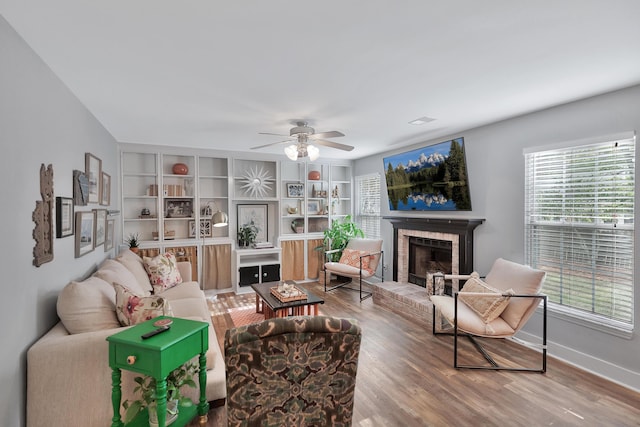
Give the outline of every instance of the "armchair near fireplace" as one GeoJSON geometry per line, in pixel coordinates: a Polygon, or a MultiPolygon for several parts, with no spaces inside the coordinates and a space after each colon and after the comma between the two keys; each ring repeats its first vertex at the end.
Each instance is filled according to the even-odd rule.
{"type": "MultiPolygon", "coordinates": [[[[340,260],[337,262],[328,261],[330,255],[338,250],[333,250],[325,251],[324,278],[324,283],[325,292],[344,287],[346,289],[359,291],[361,301],[373,295],[372,292],[364,291],[362,287],[363,279],[367,279],[374,276],[381,259],[384,267],[384,254],[382,250],[383,240],[379,239],[355,238],[351,238],[343,251],[340,260]],[[351,280],[327,287],[327,285],[330,281],[327,275],[331,273],[348,278],[351,280]],[[358,289],[345,286],[354,282],[353,279],[358,279],[358,289]]],[[[384,281],[384,268],[382,268],[382,281],[384,281]]]]}
{"type": "Polygon", "coordinates": [[[434,295],[430,297],[433,304],[433,335],[442,334],[454,335],[454,368],[502,370],[517,371],[546,372],[547,295],[540,293],[545,277],[545,272],[510,261],[498,258],[483,281],[477,274],[467,275],[444,275],[445,279],[468,279],[459,293],[453,290],[453,296],[443,295],[434,295]],[[501,339],[513,337],[527,322],[542,301],[543,305],[542,322],[542,345],[530,344],[540,348],[542,356],[541,367],[500,366],[475,338],[486,338],[501,339]],[[458,339],[461,335],[466,336],[487,361],[490,366],[461,364],[458,361],[458,339]],[[442,332],[442,318],[453,327],[453,332],[442,332]]]}

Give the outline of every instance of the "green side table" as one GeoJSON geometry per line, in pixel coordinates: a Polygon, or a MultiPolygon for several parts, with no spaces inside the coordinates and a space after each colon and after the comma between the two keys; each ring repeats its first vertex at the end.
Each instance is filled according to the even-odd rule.
{"type": "MultiPolygon", "coordinates": [[[[157,397],[158,427],[165,427],[167,400],[166,378],[169,374],[195,356],[199,355],[199,378],[200,398],[198,404],[179,408],[179,416],[171,425],[177,427],[183,427],[192,420],[197,413],[200,417],[200,424],[204,426],[207,422],[208,404],[206,397],[206,352],[208,348],[208,323],[177,318],[170,318],[172,322],[169,330],[144,340],[140,336],[155,329],[154,322],[167,317],[160,316],[108,337],[109,347],[109,364],[112,369],[112,403],[114,412],[111,427],[125,427],[120,415],[121,395],[121,368],[155,378],[157,385],[156,393],[157,397]]],[[[146,409],[126,426],[148,426],[148,415],[146,409]]]]}

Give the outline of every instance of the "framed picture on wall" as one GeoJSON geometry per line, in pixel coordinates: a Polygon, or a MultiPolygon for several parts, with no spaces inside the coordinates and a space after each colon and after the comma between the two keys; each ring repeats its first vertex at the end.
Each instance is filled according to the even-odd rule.
{"type": "Polygon", "coordinates": [[[115,220],[111,219],[113,220],[107,220],[106,233],[105,237],[104,250],[106,252],[112,249],[113,249],[114,245],[115,227],[115,220]]]}
{"type": "Polygon", "coordinates": [[[59,238],[70,236],[74,234],[74,202],[72,198],[62,197],[56,197],[56,237],[59,238]]]}
{"type": "Polygon", "coordinates": [[[89,194],[89,183],[86,175],[83,171],[75,170],[73,172],[73,194],[74,204],[78,206],[85,206],[88,204],[89,194]]]}
{"type": "Polygon", "coordinates": [[[75,257],[78,258],[94,250],[94,219],[95,215],[93,211],[82,211],[75,213],[75,257]]]}
{"type": "Polygon", "coordinates": [[[101,181],[101,160],[90,153],[85,153],[85,173],[88,180],[88,203],[98,203],[102,200],[100,199],[101,181]]]}
{"type": "Polygon", "coordinates": [[[238,232],[242,226],[253,223],[257,227],[258,231],[256,238],[256,242],[264,242],[268,241],[268,204],[237,204],[237,220],[238,232]]]}
{"type": "Polygon", "coordinates": [[[106,206],[110,205],[110,192],[111,188],[110,183],[110,175],[102,171],[101,178],[101,190],[100,205],[104,205],[106,206]]]}
{"type": "Polygon", "coordinates": [[[95,217],[95,221],[94,225],[95,231],[94,230],[95,242],[94,247],[97,247],[105,243],[106,233],[107,209],[94,209],[95,217]]]}

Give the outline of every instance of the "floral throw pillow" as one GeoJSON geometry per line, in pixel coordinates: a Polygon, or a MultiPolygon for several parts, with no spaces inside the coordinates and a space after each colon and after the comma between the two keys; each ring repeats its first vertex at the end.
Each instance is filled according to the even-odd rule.
{"type": "Polygon", "coordinates": [[[127,288],[118,283],[113,283],[116,293],[116,312],[118,320],[122,326],[131,326],[154,318],[160,316],[174,316],[167,299],[159,296],[153,296],[145,297],[137,295],[132,292],[127,288]]]}
{"type": "MultiPolygon", "coordinates": [[[[361,251],[350,249],[344,249],[340,258],[339,263],[345,264],[360,269],[360,257],[369,253],[365,251],[361,251]]],[[[369,266],[371,256],[364,256],[362,259],[362,269],[365,270],[371,274],[373,273],[369,266]]]]}
{"type": "Polygon", "coordinates": [[[158,294],[182,282],[182,279],[179,271],[177,267],[177,262],[174,254],[167,252],[167,253],[152,257],[143,257],[144,266],[149,276],[150,282],[154,290],[154,294],[158,294]]]}

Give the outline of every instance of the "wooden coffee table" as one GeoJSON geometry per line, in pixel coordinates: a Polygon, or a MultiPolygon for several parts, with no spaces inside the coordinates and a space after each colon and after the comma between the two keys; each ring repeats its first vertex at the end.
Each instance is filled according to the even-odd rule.
{"type": "Polygon", "coordinates": [[[271,294],[271,287],[277,287],[280,282],[276,281],[274,282],[258,283],[250,285],[256,293],[256,313],[263,313],[266,319],[277,317],[298,316],[314,316],[318,315],[318,304],[325,304],[323,299],[313,294],[298,284],[294,285],[307,295],[307,299],[288,302],[284,303],[271,294]]]}

